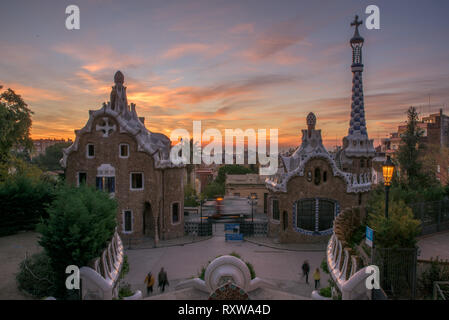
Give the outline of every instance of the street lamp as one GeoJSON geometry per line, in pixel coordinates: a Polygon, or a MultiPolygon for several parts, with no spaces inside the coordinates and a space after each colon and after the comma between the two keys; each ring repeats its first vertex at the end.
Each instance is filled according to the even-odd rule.
{"type": "Polygon", "coordinates": [[[204,201],[204,197],[203,194],[199,194],[201,195],[197,198],[199,200],[200,204],[200,228],[199,235],[202,236],[203,234],[202,222],[203,218],[202,211],[202,205],[204,201]]]}
{"type": "Polygon", "coordinates": [[[391,160],[390,156],[387,156],[387,159],[384,163],[382,167],[383,171],[383,175],[385,188],[386,195],[385,202],[385,216],[388,220],[388,208],[389,194],[389,190],[391,183],[394,171],[395,166],[391,160]]]}
{"type": "Polygon", "coordinates": [[[253,206],[256,202],[257,204],[257,197],[255,195],[251,195],[250,197],[251,205],[252,223],[254,222],[254,213],[253,206]]]}

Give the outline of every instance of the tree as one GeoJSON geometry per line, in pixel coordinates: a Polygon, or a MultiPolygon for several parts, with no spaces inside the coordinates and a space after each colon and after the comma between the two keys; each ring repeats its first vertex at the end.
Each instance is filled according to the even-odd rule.
{"type": "Polygon", "coordinates": [[[193,188],[191,184],[187,184],[184,188],[184,206],[187,207],[196,207],[198,204],[196,197],[196,193],[194,188],[193,188]]]}
{"type": "Polygon", "coordinates": [[[405,132],[401,137],[401,145],[400,145],[397,158],[399,163],[403,182],[410,187],[413,188],[423,187],[428,185],[433,181],[423,170],[423,165],[420,157],[424,154],[425,146],[422,142],[423,131],[418,127],[419,118],[415,107],[410,107],[407,112],[407,127],[405,132]]]}
{"type": "MultiPolygon", "coordinates": [[[[31,118],[32,112],[24,101],[21,96],[16,94],[12,89],[9,89],[0,94],[0,163],[6,163],[10,157],[10,152],[12,148],[28,150],[32,149],[32,142],[30,138],[30,130],[32,122],[31,118]]],[[[0,86],[0,90],[4,87],[0,86]]]]}
{"type": "Polygon", "coordinates": [[[63,154],[62,150],[70,146],[71,142],[66,142],[62,143],[58,143],[48,147],[45,152],[45,153],[38,156],[31,161],[38,165],[42,170],[47,171],[54,171],[62,169],[59,162],[62,158],[63,154]]]}
{"type": "Polygon", "coordinates": [[[219,196],[223,196],[225,192],[225,188],[224,184],[214,181],[210,183],[205,187],[204,193],[207,199],[212,199],[219,196]]]}
{"type": "Polygon", "coordinates": [[[11,176],[6,180],[0,184],[0,201],[2,208],[0,211],[0,236],[13,234],[19,231],[28,230],[35,230],[36,226],[39,222],[41,218],[47,216],[46,210],[48,205],[52,202],[55,196],[55,191],[53,185],[40,179],[33,178],[33,177],[23,173],[18,173],[11,176]]]}
{"type": "Polygon", "coordinates": [[[232,165],[225,165],[219,168],[218,174],[215,180],[215,182],[219,183],[224,185],[226,181],[226,174],[248,174],[255,173],[250,169],[241,165],[234,164],[232,165]]]}
{"type": "Polygon", "coordinates": [[[40,224],[38,229],[41,234],[39,243],[44,249],[51,262],[52,269],[55,276],[56,296],[64,299],[68,293],[65,287],[65,270],[67,266],[74,265],[81,267],[87,265],[103,251],[112,237],[116,224],[116,213],[117,205],[115,200],[110,198],[108,194],[83,185],[78,188],[66,186],[60,190],[48,210],[49,217],[40,224]]]}

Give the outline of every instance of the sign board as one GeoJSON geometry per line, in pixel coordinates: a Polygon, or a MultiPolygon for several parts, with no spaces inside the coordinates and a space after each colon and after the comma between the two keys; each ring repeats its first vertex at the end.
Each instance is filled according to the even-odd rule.
{"type": "Polygon", "coordinates": [[[240,233],[240,224],[236,223],[226,223],[224,227],[226,233],[225,234],[225,240],[228,241],[243,241],[243,234],[240,233]]]}
{"type": "Polygon", "coordinates": [[[373,247],[374,234],[373,229],[372,229],[367,226],[366,229],[366,241],[365,241],[368,246],[373,247]]]}
{"type": "Polygon", "coordinates": [[[232,233],[227,233],[225,236],[225,240],[228,241],[243,241],[243,234],[235,233],[236,234],[232,233]]]}
{"type": "Polygon", "coordinates": [[[235,233],[239,233],[240,229],[240,224],[236,223],[226,223],[224,229],[225,227],[225,231],[231,231],[235,233]]]}

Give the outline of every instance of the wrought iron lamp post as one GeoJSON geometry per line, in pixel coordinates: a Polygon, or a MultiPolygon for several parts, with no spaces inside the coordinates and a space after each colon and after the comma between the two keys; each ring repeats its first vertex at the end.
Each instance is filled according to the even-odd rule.
{"type": "Polygon", "coordinates": [[[249,198],[249,199],[251,202],[251,215],[252,213],[251,220],[253,224],[254,222],[254,212],[253,208],[254,204],[257,204],[257,197],[255,195],[251,195],[249,198]]]}
{"type": "Polygon", "coordinates": [[[382,167],[383,171],[383,175],[385,188],[385,216],[388,220],[388,211],[389,195],[389,191],[391,184],[395,167],[392,161],[391,160],[390,156],[387,156],[387,160],[384,163],[382,167]]]}

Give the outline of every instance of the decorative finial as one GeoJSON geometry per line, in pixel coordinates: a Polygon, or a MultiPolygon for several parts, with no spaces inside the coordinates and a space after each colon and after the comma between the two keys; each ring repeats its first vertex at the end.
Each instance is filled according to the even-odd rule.
{"type": "Polygon", "coordinates": [[[361,19],[359,22],[358,18],[359,19],[358,15],[356,15],[354,20],[355,21],[351,22],[351,27],[354,26],[355,26],[355,30],[353,38],[351,39],[351,43],[358,42],[362,42],[365,40],[360,36],[359,32],[358,27],[363,24],[363,21],[361,19]]]}
{"type": "Polygon", "coordinates": [[[307,117],[307,124],[309,132],[315,129],[316,121],[316,117],[313,112],[310,112],[307,117]]]}
{"type": "Polygon", "coordinates": [[[117,71],[114,76],[114,81],[117,85],[117,83],[123,84],[124,82],[124,76],[122,72],[121,71],[117,71]]]}

